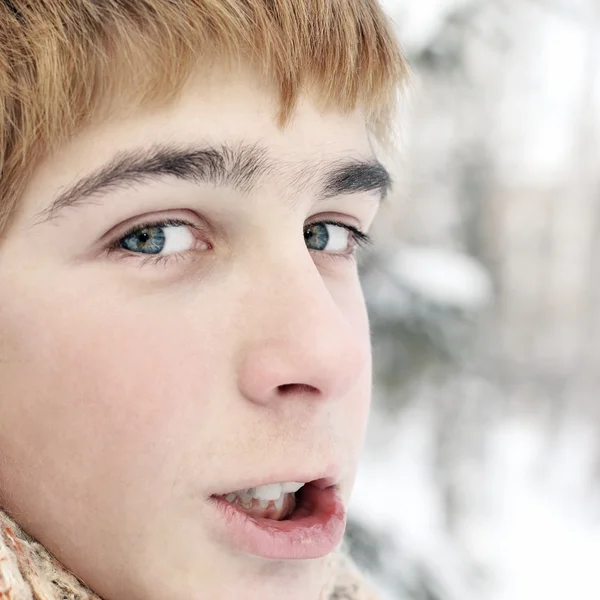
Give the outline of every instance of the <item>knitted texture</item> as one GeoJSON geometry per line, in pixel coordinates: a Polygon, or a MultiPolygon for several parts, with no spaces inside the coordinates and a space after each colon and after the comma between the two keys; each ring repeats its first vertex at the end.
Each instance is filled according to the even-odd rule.
{"type": "MultiPolygon", "coordinates": [[[[64,567],[39,543],[31,537],[12,519],[4,512],[0,510],[0,600],[102,600],[64,567]]],[[[368,588],[355,565],[346,553],[339,551],[328,556],[328,568],[331,575],[329,582],[321,594],[319,600],[378,600],[377,596],[368,588]]]]}

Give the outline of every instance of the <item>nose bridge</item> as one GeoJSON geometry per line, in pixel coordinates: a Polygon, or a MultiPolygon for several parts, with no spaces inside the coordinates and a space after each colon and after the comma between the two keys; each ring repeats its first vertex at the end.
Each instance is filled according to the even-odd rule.
{"type": "Polygon", "coordinates": [[[313,327],[320,318],[328,313],[339,314],[339,310],[326,285],[314,264],[305,261],[298,267],[298,260],[293,264],[281,264],[264,275],[264,280],[263,290],[267,296],[259,299],[261,307],[264,311],[267,320],[280,319],[284,325],[291,327],[302,321],[305,329],[313,327]]]}
{"type": "Polygon", "coordinates": [[[368,353],[368,334],[366,342],[351,322],[352,316],[344,313],[331,294],[325,282],[309,256],[304,255],[308,260],[284,261],[266,266],[255,281],[248,284],[243,299],[244,323],[245,333],[238,376],[241,392],[252,400],[264,403],[280,396],[283,390],[311,391],[314,396],[331,397],[342,395],[361,373],[368,353]]]}

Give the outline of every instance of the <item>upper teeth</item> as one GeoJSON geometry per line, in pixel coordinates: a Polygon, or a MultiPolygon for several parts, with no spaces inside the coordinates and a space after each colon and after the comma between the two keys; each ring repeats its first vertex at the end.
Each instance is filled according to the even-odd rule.
{"type": "Polygon", "coordinates": [[[270,484],[247,489],[245,490],[240,490],[228,495],[228,500],[231,495],[240,496],[245,503],[250,499],[253,498],[264,501],[278,501],[285,493],[295,493],[305,485],[304,483],[296,482],[287,482],[283,483],[270,484]]]}

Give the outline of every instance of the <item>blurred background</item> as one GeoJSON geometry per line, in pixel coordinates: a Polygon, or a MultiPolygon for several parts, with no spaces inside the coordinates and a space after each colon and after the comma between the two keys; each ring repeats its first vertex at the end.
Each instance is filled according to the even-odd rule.
{"type": "Polygon", "coordinates": [[[351,504],[347,539],[354,557],[385,600],[552,600],[600,598],[600,373],[600,170],[596,166],[600,141],[600,2],[596,0],[382,0],[396,25],[415,77],[398,124],[404,151],[392,166],[397,185],[375,228],[378,247],[363,256],[361,270],[372,322],[375,371],[374,403],[364,455],[351,504]]]}

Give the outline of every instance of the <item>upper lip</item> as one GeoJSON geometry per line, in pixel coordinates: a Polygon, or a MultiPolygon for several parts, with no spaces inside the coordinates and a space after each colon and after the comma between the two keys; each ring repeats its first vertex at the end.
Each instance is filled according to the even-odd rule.
{"type": "Polygon", "coordinates": [[[341,482],[340,469],[334,466],[325,470],[308,473],[301,473],[274,475],[268,477],[262,476],[258,476],[252,479],[249,478],[230,485],[223,486],[223,490],[210,494],[213,496],[225,495],[237,491],[276,483],[295,482],[309,483],[320,489],[326,489],[332,487],[339,488],[341,482]]]}

